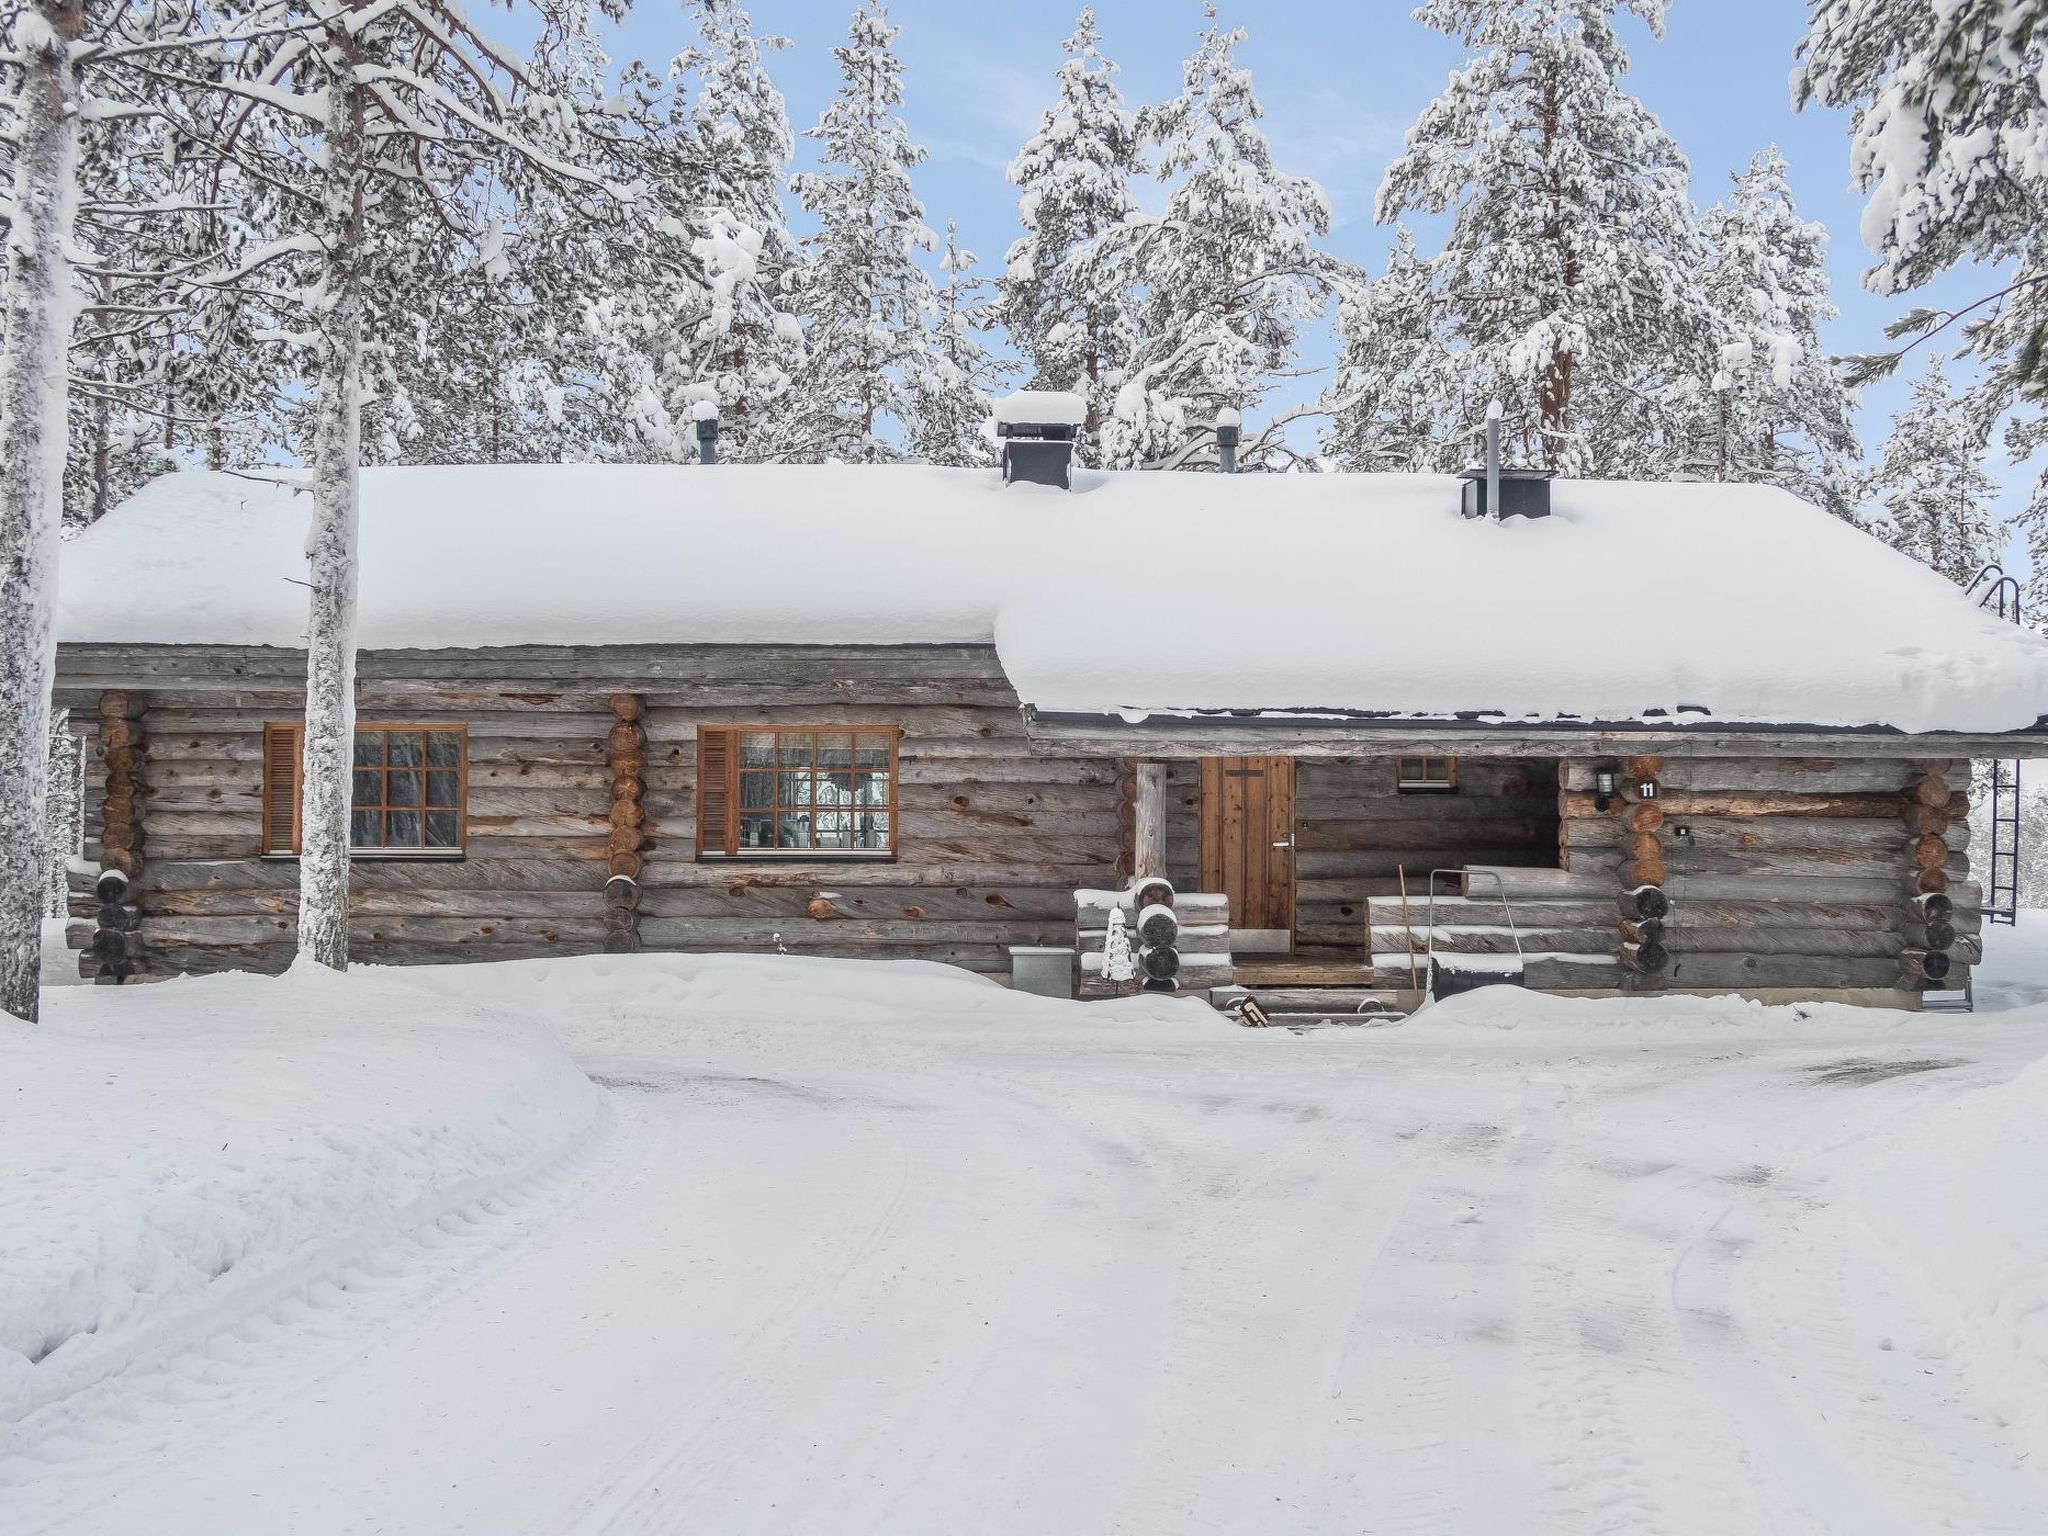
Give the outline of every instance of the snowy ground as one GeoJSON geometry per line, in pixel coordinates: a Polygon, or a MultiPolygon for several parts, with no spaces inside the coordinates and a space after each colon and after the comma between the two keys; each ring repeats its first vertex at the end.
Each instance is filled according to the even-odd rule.
{"type": "MultiPolygon", "coordinates": [[[[1046,1004],[934,967],[651,957],[53,991],[44,1029],[0,1032],[0,1531],[85,1533],[552,1532],[1666,1532],[1873,1536],[2048,1531],[2048,1007],[1958,1018],[1692,1002],[1569,1004],[1500,991],[1452,1001],[1397,1029],[1250,1032],[1192,1004],[1046,1004]]],[[[1994,937],[2000,996],[2048,992],[2048,929],[1994,937]]]]}

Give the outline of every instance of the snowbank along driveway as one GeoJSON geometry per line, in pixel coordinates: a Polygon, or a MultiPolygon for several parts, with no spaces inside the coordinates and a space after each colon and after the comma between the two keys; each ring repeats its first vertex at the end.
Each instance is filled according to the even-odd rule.
{"type": "Polygon", "coordinates": [[[1195,1004],[1062,1005],[931,966],[647,956],[265,981],[246,977],[52,994],[50,1026],[0,1035],[8,1103],[0,1132],[0,1531],[26,1532],[1330,1532],[2041,1533],[2048,1514],[2048,1010],[1953,1018],[1691,1002],[1568,1004],[1496,989],[1383,1030],[1244,1032],[1195,1004]]]}

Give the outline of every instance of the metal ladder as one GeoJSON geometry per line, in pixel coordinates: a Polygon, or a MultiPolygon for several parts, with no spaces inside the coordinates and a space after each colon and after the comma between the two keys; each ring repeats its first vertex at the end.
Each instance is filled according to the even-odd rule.
{"type": "MultiPolygon", "coordinates": [[[[2011,926],[2016,924],[2021,846],[2020,760],[1994,760],[1991,765],[1990,806],[1991,843],[1988,887],[1983,911],[1986,922],[2011,926]]],[[[2020,585],[1995,562],[1984,566],[1967,590],[1976,595],[1981,587],[1980,607],[2017,625],[2023,623],[2020,585]]]]}

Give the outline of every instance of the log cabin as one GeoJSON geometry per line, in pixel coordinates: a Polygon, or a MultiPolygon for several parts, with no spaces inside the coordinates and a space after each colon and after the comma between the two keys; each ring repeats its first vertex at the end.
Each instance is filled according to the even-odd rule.
{"type": "MultiPolygon", "coordinates": [[[[1768,487],[1516,480],[1490,517],[1484,477],[1095,473],[1069,467],[1061,433],[1010,420],[1003,471],[837,466],[511,466],[371,469],[363,473],[350,948],[358,963],[418,963],[646,950],[743,950],[938,961],[1008,977],[1016,954],[1078,949],[1083,992],[1106,991],[1097,956],[1107,906],[1136,879],[1170,881],[1184,926],[1165,982],[1214,996],[1346,987],[1343,997],[1419,991],[1432,967],[1580,995],[1653,990],[1903,1002],[1966,985],[1981,949],[1986,851],[1970,847],[1971,764],[2048,756],[2048,645],[1865,533],[1768,487]]],[[[71,938],[84,974],[108,980],[287,966],[294,952],[306,497],[289,479],[188,471],[160,478],[67,546],[59,588],[57,702],[90,749],[87,868],[75,882],[71,938]]]]}

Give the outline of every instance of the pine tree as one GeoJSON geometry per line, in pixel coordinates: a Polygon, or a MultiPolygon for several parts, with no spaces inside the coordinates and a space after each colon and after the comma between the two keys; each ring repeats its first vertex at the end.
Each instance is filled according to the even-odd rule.
{"type": "Polygon", "coordinates": [[[1425,472],[1445,468],[1463,385],[1458,363],[1443,337],[1431,265],[1418,254],[1411,231],[1401,226],[1381,278],[1344,296],[1337,309],[1337,327],[1342,349],[1338,369],[1327,400],[1331,419],[1321,438],[1322,451],[1344,469],[1362,472],[1390,471],[1425,472]]]}
{"type": "MultiPolygon", "coordinates": [[[[1890,327],[1897,349],[1856,360],[1852,383],[1888,374],[1913,349],[1945,335],[1957,339],[1986,366],[1983,380],[1969,393],[1968,408],[1986,433],[2004,421],[2010,458],[2021,463],[2048,445],[2048,108],[2042,73],[2048,65],[2048,15],[2040,6],[2000,0],[1815,0],[1794,89],[1798,102],[1852,108],[1851,174],[1870,197],[1863,220],[1863,239],[1878,255],[1863,284],[1880,295],[1906,294],[1965,261],[1999,273],[1999,285],[1956,310],[1915,307],[1890,327]]],[[[2026,591],[2030,612],[2048,606],[2048,467],[2044,467],[2019,523],[2026,533],[2033,574],[2026,591]]]]}
{"type": "Polygon", "coordinates": [[[799,274],[798,291],[809,356],[800,380],[793,440],[780,456],[815,460],[829,458],[871,463],[896,460],[922,433],[917,400],[932,387],[929,324],[936,305],[933,283],[915,255],[937,245],[912,186],[911,171],[927,157],[896,113],[902,104],[902,66],[893,48],[901,29],[890,26],[883,0],[864,0],[852,18],[848,42],[834,50],[842,85],[808,136],[823,144],[823,169],[792,178],[799,203],[819,220],[819,232],[806,242],[807,260],[799,274]]]}
{"type": "Polygon", "coordinates": [[[1136,114],[1126,108],[1116,82],[1119,67],[1102,55],[1093,6],[1082,9],[1075,31],[1061,46],[1069,56],[1057,71],[1059,98],[1007,170],[1008,180],[1020,189],[1019,214],[1025,233],[1008,250],[1005,276],[999,282],[999,316],[1029,367],[1029,388],[1083,391],[1089,405],[1084,440],[1091,457],[1122,378],[1121,366],[1135,352],[1139,336],[1136,294],[1120,270],[1101,268],[1083,258],[1096,241],[1139,208],[1129,182],[1146,168],[1136,114]]]}
{"type": "Polygon", "coordinates": [[[1651,112],[1619,84],[1629,64],[1612,19],[1626,9],[1660,33],[1666,0],[1425,0],[1414,16],[1463,43],[1471,57],[1418,119],[1378,192],[1378,217],[1388,223],[1408,214],[1451,214],[1451,231],[1431,267],[1443,334],[1459,355],[1463,391],[1445,401],[1447,460],[1467,456],[1491,400],[1503,403],[1508,430],[1527,458],[1562,473],[1624,475],[1640,471],[1642,455],[1667,427],[1658,402],[1674,381],[1711,376],[1710,322],[1697,280],[1704,258],[1689,202],[1687,161],[1651,112]]]}
{"type": "Polygon", "coordinates": [[[1703,285],[1722,367],[1709,387],[1692,392],[1674,429],[1669,468],[1714,478],[1777,485],[1847,518],[1853,513],[1838,463],[1859,453],[1852,417],[1853,399],[1823,347],[1819,330],[1838,316],[1825,270],[1827,231],[1797,214],[1781,152],[1771,145],[1734,179],[1731,196],[1705,213],[1700,228],[1709,254],[1703,285]]]}
{"type": "Polygon", "coordinates": [[[1985,565],[1998,559],[2006,535],[1992,507],[1996,486],[1981,466],[1986,441],[1953,397],[1939,357],[1930,357],[1924,375],[1914,382],[1910,404],[1894,418],[1892,431],[1867,484],[1867,496],[1885,518],[1882,530],[1889,543],[1961,586],[1969,585],[1985,565]]]}
{"type": "Polygon", "coordinates": [[[974,276],[975,256],[959,247],[956,222],[949,221],[939,266],[943,281],[937,291],[932,364],[921,371],[921,392],[917,403],[919,426],[916,448],[924,462],[957,467],[986,466],[997,462],[990,434],[991,393],[1008,376],[1004,365],[991,354],[981,338],[993,324],[987,282],[974,276]]]}
{"type": "MultiPolygon", "coordinates": [[[[1101,287],[1123,278],[1143,284],[1142,339],[1127,366],[1111,419],[1104,424],[1102,454],[1105,465],[1181,464],[1206,443],[1219,412],[1253,410],[1294,363],[1301,325],[1321,313],[1340,268],[1313,244],[1330,227],[1330,202],[1316,182],[1277,170],[1259,121],[1263,116],[1250,75],[1234,58],[1247,33],[1219,26],[1213,2],[1196,51],[1184,64],[1182,90],[1173,100],[1145,113],[1142,124],[1159,149],[1158,176],[1175,182],[1161,219],[1131,218],[1098,245],[1086,280],[1101,287]]],[[[1254,468],[1261,447],[1278,442],[1272,435],[1242,456],[1254,468]]]]}
{"type": "Polygon", "coordinates": [[[777,456],[781,406],[804,360],[803,335],[794,310],[793,277],[799,257],[787,225],[782,193],[794,147],[785,100],[767,73],[765,56],[788,46],[787,38],[755,35],[750,17],[738,0],[698,0],[703,47],[690,60],[700,83],[691,120],[705,164],[701,204],[707,211],[696,252],[708,272],[712,300],[698,333],[706,354],[699,374],[722,411],[721,455],[738,462],[777,456]]]}

